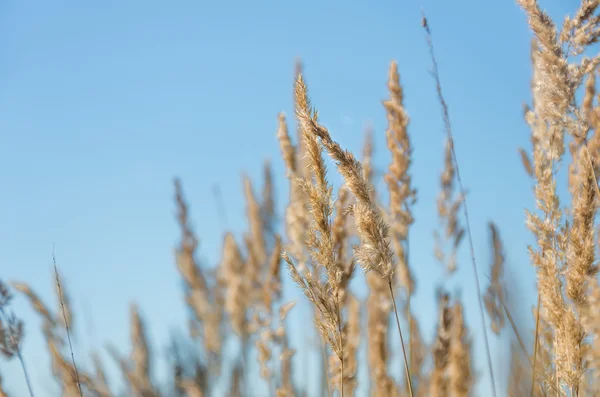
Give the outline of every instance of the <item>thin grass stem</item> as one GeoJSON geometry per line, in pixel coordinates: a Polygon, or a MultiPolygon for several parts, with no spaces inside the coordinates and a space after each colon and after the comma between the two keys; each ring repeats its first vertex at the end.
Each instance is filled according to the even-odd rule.
{"type": "Polygon", "coordinates": [[[75,372],[74,376],[77,384],[80,397],[83,397],[83,394],[79,374],[74,355],[71,338],[70,328],[67,319],[64,303],[62,288],[60,282],[58,270],[56,263],[55,255],[53,250],[52,256],[53,260],[53,264],[55,275],[59,296],[63,318],[65,325],[67,336],[73,367],[75,372]]]}
{"type": "Polygon", "coordinates": [[[410,397],[413,397],[414,395],[411,376],[409,366],[403,335],[401,329],[397,307],[395,299],[391,280],[388,280],[388,284],[391,297],[393,304],[396,321],[399,334],[405,367],[405,372],[409,389],[409,393],[410,397]]]}
{"type": "Polygon", "coordinates": [[[430,28],[424,13],[423,14],[422,24],[426,32],[426,37],[432,62],[433,68],[432,74],[436,84],[436,89],[442,110],[445,128],[451,148],[452,157],[456,171],[456,176],[463,202],[463,208],[465,219],[467,235],[469,243],[470,252],[478,303],[483,334],[486,350],[488,368],[490,375],[493,397],[497,396],[489,342],[485,318],[484,309],[481,296],[482,296],[477,266],[475,258],[474,247],[471,230],[466,196],[465,191],[460,174],[449,115],[448,106],[443,96],[442,91],[437,62],[434,51],[431,32],[430,28]]]}

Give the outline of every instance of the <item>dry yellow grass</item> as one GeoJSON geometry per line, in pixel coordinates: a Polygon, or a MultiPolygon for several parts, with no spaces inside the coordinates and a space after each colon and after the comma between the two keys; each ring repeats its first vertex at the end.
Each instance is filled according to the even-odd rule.
{"type": "MultiPolygon", "coordinates": [[[[600,56],[582,56],[600,37],[599,1],[587,0],[559,27],[534,0],[519,0],[534,36],[531,51],[533,73],[531,106],[525,109],[525,120],[531,130],[531,149],[518,149],[526,171],[534,183],[534,194],[525,219],[536,242],[528,250],[537,275],[538,305],[533,311],[533,344],[527,347],[505,300],[511,289],[504,282],[504,249],[497,226],[489,223],[492,255],[489,284],[481,291],[468,214],[447,104],[443,98],[428,20],[422,19],[434,66],[434,76],[447,134],[438,206],[440,229],[435,236],[435,253],[450,277],[457,268],[456,253],[463,239],[468,241],[483,328],[467,329],[460,295],[438,288],[438,322],[433,340],[425,342],[411,301],[416,283],[410,257],[410,227],[414,223],[412,207],[418,197],[411,178],[412,146],[398,67],[393,61],[388,70],[388,98],[383,101],[388,123],[385,138],[392,159],[383,178],[389,194],[388,207],[379,202],[372,162],[372,130],[367,136],[362,161],[341,146],[319,120],[317,111],[311,107],[306,80],[299,62],[295,70],[294,99],[298,128],[295,140],[289,135],[286,116],[279,114],[277,134],[289,184],[289,201],[285,206],[285,236],[278,232],[271,168],[266,162],[262,194],[257,194],[249,177],[244,179],[248,231],[239,241],[229,232],[223,238],[222,258],[215,272],[200,267],[196,260],[198,241],[190,225],[190,212],[179,180],[175,180],[175,200],[181,237],[174,258],[185,287],[185,303],[190,313],[190,338],[201,342],[201,356],[186,361],[174,351],[171,385],[158,385],[151,370],[154,360],[138,306],[131,305],[131,352],[128,357],[108,348],[125,382],[125,394],[112,389],[99,358],[92,358],[94,370],[80,366],[69,339],[73,317],[67,292],[56,268],[58,307],[54,312],[26,283],[0,284],[0,352],[5,360],[18,359],[31,396],[47,394],[32,387],[21,351],[26,326],[10,310],[14,290],[26,297],[41,321],[55,379],[64,397],[88,396],[111,397],[210,396],[216,379],[226,379],[231,396],[252,395],[249,366],[256,365],[270,395],[281,397],[302,396],[306,388],[293,382],[296,354],[290,343],[286,318],[296,303],[283,301],[282,278],[290,275],[312,306],[311,318],[320,335],[324,393],[355,396],[361,382],[368,382],[371,396],[438,396],[465,397],[474,395],[477,378],[472,350],[472,336],[482,332],[486,346],[486,363],[492,389],[485,392],[495,396],[501,382],[510,396],[600,396],[600,287],[597,262],[598,240],[595,219],[600,192],[597,176],[600,171],[600,108],[595,86],[600,56]],[[502,380],[492,365],[486,328],[498,335],[504,328],[512,333],[511,372],[502,380]],[[350,286],[357,264],[365,271],[368,296],[365,302],[358,301],[350,286]],[[561,206],[557,190],[559,164],[568,162],[569,207],[561,206]],[[402,373],[390,371],[391,338],[397,335],[401,345],[402,373]],[[242,347],[233,365],[226,365],[225,343],[236,338],[242,347]],[[344,182],[336,191],[328,180],[327,155],[344,182]],[[358,378],[360,365],[368,365],[368,378],[358,378]],[[361,360],[360,343],[367,345],[367,360],[361,360]],[[389,330],[390,321],[396,322],[397,329],[389,330]],[[365,309],[366,328],[360,320],[365,309]]],[[[0,377],[0,397],[10,396],[2,387],[10,380],[0,377]]]]}

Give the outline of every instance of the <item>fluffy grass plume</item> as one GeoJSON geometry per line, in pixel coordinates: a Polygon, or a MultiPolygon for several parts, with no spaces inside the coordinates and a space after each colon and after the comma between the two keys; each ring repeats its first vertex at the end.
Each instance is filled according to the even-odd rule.
{"type": "MultiPolygon", "coordinates": [[[[432,108],[439,106],[446,133],[437,204],[439,226],[430,242],[448,280],[463,266],[457,259],[464,240],[470,253],[473,282],[460,287],[475,290],[481,325],[475,328],[459,291],[451,291],[445,281],[427,293],[439,303],[432,338],[421,332],[419,310],[413,299],[418,282],[410,254],[417,196],[413,174],[413,131],[406,106],[399,65],[393,60],[388,67],[383,107],[387,122],[385,131],[368,130],[361,158],[339,144],[341,135],[324,127],[310,101],[306,74],[298,60],[293,77],[294,118],[278,114],[276,133],[289,192],[282,203],[275,195],[277,180],[270,162],[263,163],[261,182],[242,176],[246,229],[243,233],[223,232],[220,258],[214,267],[198,259],[199,241],[191,225],[192,214],[179,179],[174,180],[174,204],[180,239],[175,249],[174,269],[180,276],[188,318],[187,331],[169,340],[167,355],[152,345],[145,319],[153,314],[130,302],[130,349],[124,354],[111,344],[87,354],[75,349],[77,321],[65,283],[55,266],[56,303],[49,304],[25,282],[0,283],[0,358],[17,363],[30,397],[52,394],[33,385],[22,350],[30,333],[42,332],[49,359],[50,371],[61,397],[206,397],[221,391],[231,396],[259,396],[293,397],[308,395],[313,380],[308,374],[314,365],[321,375],[320,396],[357,396],[361,390],[373,397],[474,397],[484,367],[491,382],[490,396],[503,389],[507,396],[562,397],[600,396],[600,282],[598,274],[597,205],[600,199],[600,107],[596,84],[600,55],[592,53],[600,37],[599,1],[583,0],[575,12],[557,23],[533,0],[518,0],[534,36],[531,45],[531,99],[523,114],[530,131],[530,148],[515,148],[534,189],[524,219],[533,238],[527,252],[536,274],[537,305],[530,311],[511,306],[512,287],[505,263],[513,248],[502,244],[504,232],[491,220],[469,219],[465,184],[455,148],[462,144],[451,127],[449,105],[444,98],[429,20],[422,19],[433,66],[432,108]],[[485,270],[476,261],[471,226],[488,222],[491,259],[485,270]],[[40,330],[22,322],[13,302],[22,298],[39,317],[40,330]],[[501,373],[502,361],[490,353],[490,338],[507,340],[509,372],[501,373]],[[385,140],[389,161],[382,173],[374,162],[376,134],[385,140]],[[482,335],[486,354],[481,363],[474,353],[476,335],[482,335]],[[299,302],[288,300],[288,292],[298,287],[303,294],[299,302]],[[293,345],[291,335],[301,333],[305,344],[293,345]],[[363,300],[355,289],[362,282],[368,293],[363,300]],[[557,185],[568,186],[569,197],[561,197],[557,185]],[[158,378],[157,367],[166,368],[167,377],[158,378]],[[101,349],[111,358],[110,364],[101,360],[101,349]],[[530,328],[518,320],[529,315],[530,328]],[[389,365],[397,360],[401,369],[389,365]]],[[[17,397],[12,390],[17,382],[0,373],[0,397],[17,397]]],[[[219,207],[224,226],[225,211],[219,207]]]]}

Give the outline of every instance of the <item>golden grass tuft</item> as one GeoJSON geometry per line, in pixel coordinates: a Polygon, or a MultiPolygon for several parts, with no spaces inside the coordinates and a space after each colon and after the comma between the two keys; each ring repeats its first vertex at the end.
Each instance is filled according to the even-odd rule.
{"type": "MultiPolygon", "coordinates": [[[[311,103],[302,65],[298,60],[294,73],[295,136],[284,113],[278,115],[276,133],[290,191],[285,203],[276,202],[275,180],[271,162],[264,162],[261,187],[247,176],[242,178],[247,230],[239,235],[230,231],[223,233],[221,257],[216,266],[208,266],[197,259],[199,242],[190,223],[192,216],[179,179],[174,180],[176,219],[181,234],[173,258],[183,286],[184,303],[190,318],[188,335],[171,341],[168,380],[159,380],[154,370],[162,355],[152,349],[148,328],[136,303],[130,306],[130,354],[122,354],[110,344],[106,349],[123,381],[119,390],[96,351],[88,358],[74,352],[71,338],[76,322],[68,292],[55,264],[56,307],[47,304],[27,283],[0,283],[0,355],[19,364],[31,397],[35,394],[22,353],[26,326],[13,311],[13,290],[28,301],[33,311],[39,316],[53,376],[62,397],[202,397],[224,393],[231,396],[265,395],[283,397],[308,395],[312,382],[306,376],[314,362],[321,365],[321,395],[355,396],[365,389],[373,397],[466,397],[476,395],[481,373],[474,350],[474,336],[483,335],[487,370],[494,397],[501,389],[510,397],[577,397],[600,396],[600,282],[598,274],[597,206],[600,201],[600,99],[596,86],[600,55],[591,53],[600,38],[599,1],[583,0],[578,9],[559,24],[543,11],[537,0],[518,0],[534,36],[531,46],[531,104],[525,106],[525,122],[530,128],[531,148],[517,148],[534,192],[524,217],[534,241],[528,249],[531,264],[535,270],[538,301],[531,313],[529,330],[508,310],[512,287],[505,279],[505,261],[512,247],[503,246],[499,226],[489,221],[491,262],[485,273],[489,282],[481,292],[471,228],[480,219],[469,220],[467,200],[456,151],[457,139],[452,129],[448,104],[444,98],[429,20],[422,18],[433,67],[432,74],[446,134],[437,210],[440,223],[431,244],[449,279],[462,266],[457,259],[463,240],[467,240],[474,282],[461,287],[475,290],[482,326],[473,327],[460,294],[443,282],[437,286],[438,311],[434,337],[429,341],[421,331],[413,298],[416,287],[415,266],[409,254],[417,191],[413,175],[413,145],[398,64],[391,61],[387,74],[387,92],[382,104],[388,121],[383,137],[391,159],[382,176],[376,168],[374,142],[379,132],[369,127],[360,161],[339,143],[337,136],[324,127],[311,103]],[[508,333],[510,345],[510,371],[503,375],[491,354],[488,327],[496,338],[508,333]],[[286,300],[290,280],[305,294],[300,302],[286,300]],[[368,291],[365,300],[359,300],[354,284],[364,282],[368,291]],[[398,350],[390,334],[390,320],[396,323],[399,341],[398,350]],[[307,343],[295,347],[290,336],[301,333],[307,343]],[[568,185],[570,197],[560,197],[558,184],[568,185]],[[341,177],[340,187],[329,182],[332,171],[341,177]],[[395,357],[401,358],[402,372],[390,365],[395,357]],[[382,181],[388,194],[375,190],[382,181]],[[557,170],[566,162],[566,178],[557,170]],[[313,332],[319,333],[314,345],[309,342],[313,332]],[[308,303],[309,311],[294,308],[308,303]],[[290,316],[303,316],[294,323],[290,316]]],[[[0,376],[0,397],[12,397],[13,379],[0,376]]]]}

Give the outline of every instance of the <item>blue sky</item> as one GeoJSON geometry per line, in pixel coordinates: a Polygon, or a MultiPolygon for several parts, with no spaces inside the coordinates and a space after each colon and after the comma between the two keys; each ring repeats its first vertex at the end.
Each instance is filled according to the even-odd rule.
{"type": "MultiPolygon", "coordinates": [[[[275,133],[280,110],[291,116],[293,59],[302,57],[313,103],[336,140],[353,151],[360,152],[366,122],[375,127],[376,165],[382,171],[389,161],[384,141],[385,115],[381,102],[386,96],[388,62],[397,59],[411,122],[409,128],[414,148],[413,179],[419,192],[411,238],[413,267],[418,279],[417,302],[424,334],[431,336],[436,318],[435,287],[444,277],[433,256],[433,231],[437,224],[435,205],[442,162],[444,136],[420,19],[421,6],[425,8],[432,28],[445,93],[449,104],[463,180],[469,191],[468,200],[478,264],[485,275],[490,261],[487,222],[493,219],[499,226],[507,250],[507,272],[523,294],[520,309],[527,313],[536,299],[530,289],[535,277],[528,260],[526,246],[532,240],[524,225],[524,209],[534,205],[530,182],[522,169],[516,148],[528,145],[529,133],[522,119],[522,104],[530,99],[529,33],[524,14],[513,1],[412,2],[392,1],[309,1],[299,2],[262,1],[250,2],[156,1],[52,2],[4,1],[0,6],[0,173],[0,242],[0,278],[11,281],[26,281],[48,301],[53,302],[51,255],[55,243],[59,267],[74,303],[78,323],[76,348],[82,357],[91,345],[100,346],[109,340],[126,350],[128,334],[128,303],[135,300],[142,308],[159,354],[172,328],[186,326],[179,276],[175,270],[173,248],[179,235],[174,218],[172,177],[181,176],[201,245],[200,257],[210,264],[217,262],[225,226],[238,233],[245,227],[241,171],[259,181],[263,159],[273,161],[280,206],[288,191],[275,133]],[[213,184],[219,184],[227,211],[228,225],[221,223],[212,192],[213,184]]],[[[45,390],[51,382],[45,352],[36,317],[20,296],[14,306],[28,326],[24,351],[36,389],[45,390]]],[[[459,274],[449,285],[453,291],[460,289],[467,308],[467,320],[475,336],[475,350],[483,391],[487,386],[480,326],[467,251],[462,249],[459,274]]],[[[21,396],[25,389],[17,363],[0,363],[9,390],[21,396]]],[[[578,2],[543,1],[554,16],[561,16],[578,2]]],[[[299,344],[298,321],[292,316],[292,335],[299,344]]],[[[497,363],[497,378],[503,379],[506,367],[497,363]]],[[[495,350],[505,359],[507,351],[494,341],[495,350]]]]}

